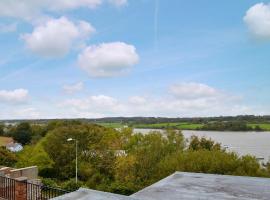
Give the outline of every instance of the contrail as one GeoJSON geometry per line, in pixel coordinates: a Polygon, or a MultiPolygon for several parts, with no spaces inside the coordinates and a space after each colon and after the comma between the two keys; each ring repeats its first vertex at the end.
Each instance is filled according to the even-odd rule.
{"type": "Polygon", "coordinates": [[[158,22],[159,10],[159,0],[156,0],[155,3],[154,19],[154,46],[155,50],[157,50],[158,42],[158,26],[159,20],[158,22]]]}

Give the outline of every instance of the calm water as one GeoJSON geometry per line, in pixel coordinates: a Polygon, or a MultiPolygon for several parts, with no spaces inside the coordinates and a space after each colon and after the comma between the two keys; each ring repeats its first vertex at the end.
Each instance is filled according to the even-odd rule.
{"type": "MultiPolygon", "coordinates": [[[[238,153],[239,155],[243,155],[250,154],[255,156],[258,158],[264,158],[264,162],[270,160],[270,132],[230,132],[208,131],[183,131],[183,133],[186,138],[190,138],[193,134],[200,137],[204,136],[208,138],[210,138],[220,143],[224,146],[227,146],[229,151],[234,151],[238,153]]],[[[146,134],[154,130],[152,129],[136,129],[133,131],[138,132],[144,133],[146,134]]],[[[164,130],[157,130],[162,132],[164,130]]]]}

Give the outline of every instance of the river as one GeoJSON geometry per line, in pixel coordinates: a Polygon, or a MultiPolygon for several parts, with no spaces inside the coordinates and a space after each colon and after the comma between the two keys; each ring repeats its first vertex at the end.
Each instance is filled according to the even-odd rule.
{"type": "MultiPolygon", "coordinates": [[[[229,151],[233,151],[239,154],[240,155],[244,155],[248,154],[253,155],[258,158],[264,158],[264,162],[267,162],[270,158],[270,132],[231,132],[209,131],[196,131],[184,130],[182,132],[185,137],[185,138],[189,138],[193,135],[210,138],[213,140],[222,144],[222,146],[227,147],[228,152],[229,151]]],[[[140,132],[144,134],[146,134],[152,131],[159,131],[163,132],[165,130],[157,129],[134,129],[135,132],[140,132]]]]}

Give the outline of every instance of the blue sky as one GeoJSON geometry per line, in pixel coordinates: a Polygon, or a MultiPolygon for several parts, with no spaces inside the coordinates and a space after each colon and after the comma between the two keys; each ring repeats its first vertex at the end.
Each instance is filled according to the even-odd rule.
{"type": "Polygon", "coordinates": [[[269,58],[270,42],[270,6],[267,1],[261,2],[250,0],[242,1],[188,0],[166,0],[56,0],[54,4],[47,0],[2,0],[0,6],[0,119],[43,118],[64,118],[120,116],[155,116],[178,117],[233,115],[248,114],[265,115],[270,113],[270,99],[269,86],[270,62],[269,58]]]}

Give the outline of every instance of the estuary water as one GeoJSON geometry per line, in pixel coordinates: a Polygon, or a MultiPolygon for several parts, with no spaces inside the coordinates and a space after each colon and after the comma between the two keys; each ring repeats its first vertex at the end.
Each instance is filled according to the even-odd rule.
{"type": "MultiPolygon", "coordinates": [[[[231,132],[209,131],[196,131],[184,130],[182,132],[185,137],[185,138],[189,138],[193,135],[195,135],[201,137],[211,138],[213,140],[222,144],[222,146],[226,147],[228,151],[233,151],[239,154],[240,155],[244,155],[249,154],[254,156],[258,158],[264,158],[263,162],[267,162],[270,158],[270,132],[231,132]]],[[[163,132],[165,130],[157,129],[137,129],[133,130],[136,132],[140,132],[144,134],[146,134],[152,131],[159,131],[163,132]]]]}

